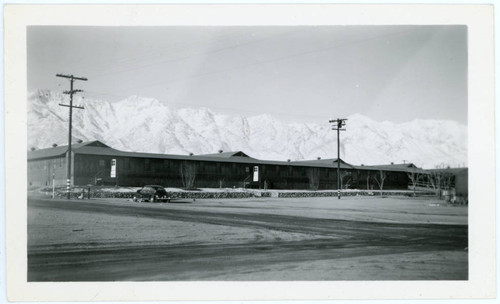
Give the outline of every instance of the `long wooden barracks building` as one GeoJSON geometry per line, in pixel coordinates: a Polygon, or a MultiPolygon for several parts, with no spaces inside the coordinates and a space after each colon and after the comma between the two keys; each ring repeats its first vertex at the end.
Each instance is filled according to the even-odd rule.
{"type": "MultiPolygon", "coordinates": [[[[306,161],[269,161],[252,158],[241,151],[199,155],[175,155],[127,152],[114,149],[99,141],[91,141],[72,145],[71,181],[73,186],[95,184],[139,187],[149,184],[155,184],[167,187],[192,188],[246,187],[276,189],[337,189],[337,164],[340,160],[341,188],[372,189],[379,189],[380,173],[384,172],[383,190],[401,189],[408,189],[409,179],[407,172],[411,170],[421,170],[410,164],[375,166],[354,166],[341,160],[333,159],[321,159],[306,161]]],[[[56,146],[51,148],[28,151],[28,185],[33,186],[62,186],[66,184],[67,174],[67,158],[68,146],[56,146]]]]}

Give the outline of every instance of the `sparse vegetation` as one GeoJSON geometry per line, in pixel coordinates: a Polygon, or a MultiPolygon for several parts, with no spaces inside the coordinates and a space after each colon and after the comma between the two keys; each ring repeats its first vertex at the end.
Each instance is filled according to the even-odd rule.
{"type": "Polygon", "coordinates": [[[180,169],[180,173],[183,185],[183,187],[187,189],[191,189],[195,187],[194,186],[196,175],[196,164],[193,162],[189,161],[185,161],[181,164],[180,169]]]}
{"type": "Polygon", "coordinates": [[[318,190],[319,186],[319,169],[317,168],[308,168],[307,170],[307,174],[309,182],[309,189],[312,190],[318,190]]]}
{"type": "Polygon", "coordinates": [[[375,177],[374,175],[374,180],[376,181],[379,186],[380,190],[381,190],[380,195],[382,195],[382,193],[384,182],[386,178],[386,172],[382,170],[379,170],[377,175],[376,173],[375,177]]]}
{"type": "Polygon", "coordinates": [[[421,177],[421,173],[415,170],[411,170],[411,171],[407,173],[408,177],[410,180],[412,184],[413,194],[415,197],[416,193],[416,187],[421,177]]]}
{"type": "Polygon", "coordinates": [[[341,171],[340,175],[341,189],[348,189],[352,180],[352,173],[348,171],[341,171]]]}

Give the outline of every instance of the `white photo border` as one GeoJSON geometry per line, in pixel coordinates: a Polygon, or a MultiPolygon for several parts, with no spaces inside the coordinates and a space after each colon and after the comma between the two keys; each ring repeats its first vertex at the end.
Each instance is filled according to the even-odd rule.
{"type": "Polygon", "coordinates": [[[345,4],[291,5],[168,5],[5,5],[4,10],[4,72],[6,205],[7,285],[8,301],[72,301],[227,300],[320,300],[343,299],[422,299],[493,298],[496,294],[495,229],[494,46],[493,5],[349,5],[345,4]],[[468,93],[469,239],[469,281],[339,281],[287,282],[149,282],[43,283],[27,282],[27,177],[27,108],[26,27],[31,25],[154,26],[184,25],[439,25],[445,24],[466,25],[468,29],[468,93]]]}

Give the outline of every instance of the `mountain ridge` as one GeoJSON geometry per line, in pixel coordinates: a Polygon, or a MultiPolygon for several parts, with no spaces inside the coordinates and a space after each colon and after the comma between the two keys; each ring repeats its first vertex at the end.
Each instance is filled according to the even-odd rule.
{"type": "MultiPolygon", "coordinates": [[[[84,104],[85,110],[75,110],[73,117],[73,138],[88,141],[97,139],[116,149],[127,151],[174,154],[204,154],[215,153],[219,150],[228,151],[242,151],[255,158],[269,160],[310,160],[319,158],[337,158],[337,133],[331,130],[330,124],[300,123],[285,123],[268,114],[246,117],[241,115],[233,116],[219,114],[207,108],[191,108],[175,109],[153,98],[134,96],[112,103],[102,100],[83,99],[78,96],[74,98],[74,105],[84,104]]],[[[467,164],[467,127],[454,121],[419,119],[399,124],[386,121],[378,122],[359,113],[347,117],[347,132],[341,132],[341,158],[347,162],[356,165],[371,165],[410,162],[426,169],[445,165],[454,167],[467,164]]],[[[67,108],[58,106],[68,98],[62,94],[45,90],[28,93],[28,146],[40,148],[49,147],[54,143],[63,145],[67,144],[67,108]]]]}

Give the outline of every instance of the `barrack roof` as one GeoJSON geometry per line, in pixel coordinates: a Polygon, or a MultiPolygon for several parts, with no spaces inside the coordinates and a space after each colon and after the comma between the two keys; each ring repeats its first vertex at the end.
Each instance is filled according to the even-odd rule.
{"type": "MultiPolygon", "coordinates": [[[[297,165],[316,167],[333,167],[337,168],[339,159],[334,158],[336,159],[321,159],[313,160],[295,161],[291,162],[292,164],[297,165]]],[[[345,169],[354,169],[356,168],[352,165],[347,163],[341,159],[340,160],[340,168],[345,169]]]]}
{"type": "Polygon", "coordinates": [[[201,154],[198,156],[203,156],[221,158],[242,157],[246,157],[249,158],[254,159],[243,152],[241,151],[231,151],[229,152],[223,152],[207,154],[201,154]]]}
{"type": "MultiPolygon", "coordinates": [[[[29,160],[58,157],[64,155],[68,150],[68,144],[63,146],[59,146],[42,149],[35,150],[31,151],[28,151],[28,160],[29,160]]],[[[76,150],[86,146],[91,147],[97,147],[106,148],[114,150],[112,148],[97,140],[94,141],[84,142],[71,145],[72,150],[76,150]]]]}
{"type": "Polygon", "coordinates": [[[359,166],[355,166],[356,169],[363,170],[376,170],[393,171],[406,172],[415,171],[419,171],[423,172],[426,171],[420,168],[419,168],[412,163],[406,163],[402,164],[397,164],[375,165],[371,165],[367,166],[365,165],[359,166]]]}
{"type": "MultiPolygon", "coordinates": [[[[285,166],[306,167],[337,168],[337,163],[338,159],[324,159],[297,161],[283,161],[263,160],[255,159],[240,151],[225,152],[209,154],[193,155],[158,154],[154,153],[134,152],[121,151],[110,147],[96,139],[95,141],[85,142],[72,145],[72,150],[75,154],[92,155],[101,155],[123,157],[183,160],[229,162],[246,164],[277,165],[285,166]]],[[[406,172],[414,170],[423,170],[410,163],[404,164],[365,166],[353,166],[340,159],[340,169],[376,170],[399,171],[406,172]]],[[[51,158],[64,156],[68,149],[67,145],[31,151],[28,151],[28,160],[33,160],[51,158]]]]}

